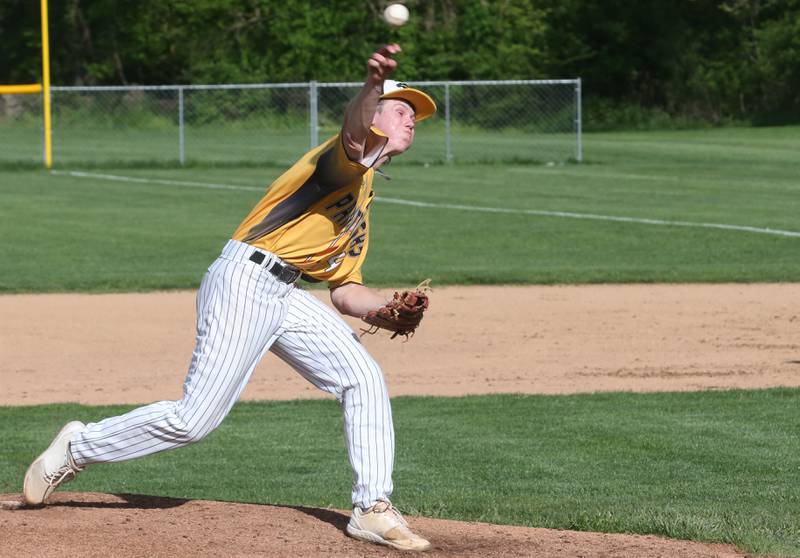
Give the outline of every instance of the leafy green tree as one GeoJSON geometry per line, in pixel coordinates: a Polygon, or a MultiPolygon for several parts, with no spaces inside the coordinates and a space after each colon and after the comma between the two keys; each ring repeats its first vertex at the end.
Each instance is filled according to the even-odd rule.
{"type": "Polygon", "coordinates": [[[0,50],[0,83],[7,84],[36,83],[40,82],[41,66],[40,12],[38,3],[22,0],[4,0],[0,5],[0,36],[3,42],[3,46],[0,50]]]}
{"type": "MultiPolygon", "coordinates": [[[[388,0],[238,0],[50,0],[51,69],[54,84],[163,84],[322,81],[361,81],[366,58],[379,44],[397,40],[404,47],[399,78],[409,80],[513,79],[582,77],[589,121],[633,125],[638,114],[670,120],[800,122],[800,0],[642,0],[636,3],[625,0],[406,0],[413,18],[402,28],[388,28],[379,17],[388,0]]],[[[0,83],[37,82],[41,73],[39,3],[31,0],[0,1],[0,83]]],[[[497,120],[514,99],[496,106],[497,120]]]]}

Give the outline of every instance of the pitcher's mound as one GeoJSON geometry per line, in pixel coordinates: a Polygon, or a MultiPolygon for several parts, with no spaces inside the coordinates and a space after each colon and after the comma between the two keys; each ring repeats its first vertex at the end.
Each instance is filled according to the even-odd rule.
{"type": "MultiPolygon", "coordinates": [[[[4,532],[0,545],[0,555],[9,557],[36,556],[48,557],[79,556],[115,557],[242,556],[283,557],[287,556],[364,557],[398,556],[404,553],[350,539],[343,533],[350,512],[326,509],[174,499],[135,495],[115,495],[91,493],[57,493],[51,497],[49,506],[41,508],[16,507],[20,495],[0,494],[0,531],[4,532]]],[[[411,527],[433,542],[434,548],[424,556],[482,557],[520,556],[599,557],[606,556],[680,558],[746,556],[730,546],[668,540],[656,537],[562,531],[450,521],[410,517],[411,527]]]]}

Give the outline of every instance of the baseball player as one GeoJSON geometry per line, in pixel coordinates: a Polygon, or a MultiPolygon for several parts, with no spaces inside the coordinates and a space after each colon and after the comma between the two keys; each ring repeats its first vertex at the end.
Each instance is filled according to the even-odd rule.
{"type": "Polygon", "coordinates": [[[123,461],[199,442],[222,422],[240,395],[257,363],[269,349],[315,386],[335,396],[343,407],[346,444],[355,479],[352,491],[353,512],[346,533],[356,538],[401,549],[426,550],[431,544],[413,532],[390,501],[395,448],[390,402],[382,371],[341,316],[294,284],[302,276],[329,284],[332,305],[342,314],[365,318],[386,306],[385,298],[363,285],[361,268],[367,252],[373,175],[378,168],[411,147],[417,122],[435,114],[436,105],[426,93],[387,79],[396,68],[397,43],[379,48],[368,60],[366,82],[347,108],[341,132],[305,155],[273,183],[235,232],[203,278],[197,297],[197,340],[180,400],[157,402],[96,423],[71,422],[64,426],[47,450],[32,463],[24,477],[24,499],[30,505],[40,505],[59,486],[90,465],[123,461]]]}

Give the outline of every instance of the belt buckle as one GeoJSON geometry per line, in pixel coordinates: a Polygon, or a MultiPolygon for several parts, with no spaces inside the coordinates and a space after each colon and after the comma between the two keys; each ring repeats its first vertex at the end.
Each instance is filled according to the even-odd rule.
{"type": "Polygon", "coordinates": [[[289,266],[284,266],[280,273],[280,279],[287,283],[294,283],[298,278],[300,273],[299,270],[289,266]]]}
{"type": "Polygon", "coordinates": [[[287,284],[294,283],[299,276],[300,272],[295,268],[291,266],[287,265],[281,265],[277,261],[275,267],[278,267],[277,273],[274,273],[277,279],[287,284]]]}

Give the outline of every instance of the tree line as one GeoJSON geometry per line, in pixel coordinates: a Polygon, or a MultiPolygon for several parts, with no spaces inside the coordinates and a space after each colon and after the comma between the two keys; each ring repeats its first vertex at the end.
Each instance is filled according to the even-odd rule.
{"type": "MultiPolygon", "coordinates": [[[[396,40],[403,48],[399,78],[411,80],[514,79],[582,78],[587,120],[627,126],[659,114],[666,122],[783,124],[800,122],[800,0],[413,0],[404,1],[413,15],[408,25],[392,30],[379,18],[386,0],[104,0],[50,0],[51,73],[54,85],[233,83],[362,80],[366,58],[377,45],[396,40]]],[[[39,3],[31,0],[0,1],[0,83],[34,83],[40,80],[39,3]]]]}

